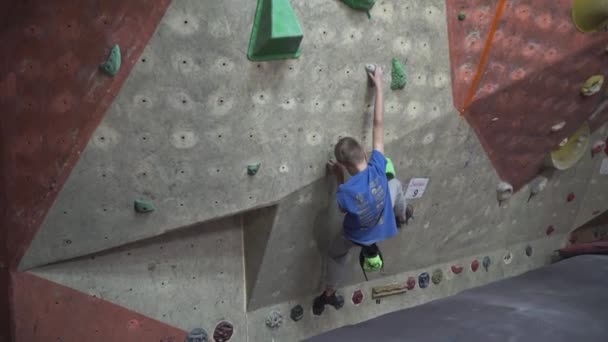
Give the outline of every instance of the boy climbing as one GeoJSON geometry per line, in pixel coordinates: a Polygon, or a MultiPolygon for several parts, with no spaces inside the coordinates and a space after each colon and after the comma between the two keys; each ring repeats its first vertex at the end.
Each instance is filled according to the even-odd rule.
{"type": "MultiPolygon", "coordinates": [[[[369,157],[358,141],[351,137],[346,137],[339,140],[334,149],[336,161],[328,161],[328,168],[336,175],[338,186],[336,197],[341,211],[345,213],[342,230],[332,241],[328,252],[329,256],[325,276],[325,291],[313,301],[313,313],[318,316],[324,311],[325,305],[330,305],[340,310],[344,303],[343,297],[335,292],[345,269],[349,250],[356,246],[361,246],[365,255],[364,270],[379,270],[382,266],[382,261],[376,244],[397,234],[397,225],[405,222],[408,217],[406,213],[407,207],[401,184],[397,179],[393,178],[389,181],[387,177],[387,160],[384,155],[384,139],[382,69],[376,65],[374,73],[367,71],[375,89],[375,99],[373,129],[373,150],[369,157]],[[345,170],[352,176],[346,183],[344,176],[345,170]]],[[[394,169],[391,162],[392,175],[394,176],[394,169]]]]}

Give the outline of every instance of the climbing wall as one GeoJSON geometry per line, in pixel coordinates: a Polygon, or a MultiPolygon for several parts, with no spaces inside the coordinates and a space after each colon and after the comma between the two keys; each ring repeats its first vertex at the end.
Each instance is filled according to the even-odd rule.
{"type": "MultiPolygon", "coordinates": [[[[144,340],[179,341],[193,328],[202,327],[217,341],[294,341],[549,264],[553,251],[566,243],[568,232],[608,209],[606,176],[598,173],[605,154],[587,154],[570,170],[548,173],[548,187],[530,200],[528,181],[538,174],[541,159],[592,114],[603,95],[583,99],[578,93],[583,82],[593,74],[605,72],[602,62],[608,40],[602,35],[577,33],[570,21],[568,1],[545,2],[542,13],[528,1],[378,1],[368,16],[337,1],[291,1],[304,35],[299,59],[253,62],[246,57],[257,2],[176,0],[158,5],[128,3],[106,8],[95,2],[46,22],[33,14],[30,26],[16,26],[7,38],[45,32],[56,22],[65,23],[67,32],[91,19],[100,21],[91,33],[80,30],[57,43],[59,56],[38,56],[24,46],[11,70],[0,78],[4,106],[31,119],[19,122],[17,114],[2,122],[3,136],[11,138],[5,157],[16,165],[6,171],[7,193],[19,200],[11,204],[11,237],[13,325],[17,341],[40,340],[47,336],[66,340],[135,341],[144,340]],[[350,134],[370,147],[373,94],[363,67],[374,62],[384,67],[386,154],[392,158],[405,187],[411,178],[422,177],[431,180],[422,198],[413,200],[415,220],[381,246],[387,266],[366,283],[353,257],[343,289],[347,304],[340,312],[328,308],[320,320],[309,312],[313,297],[320,292],[324,255],[332,236],[339,232],[341,218],[334,199],[336,182],[326,175],[325,164],[339,138],[350,134]],[[114,78],[100,74],[98,68],[116,42],[123,48],[123,66],[114,78]],[[407,283],[409,293],[375,302],[370,298],[372,286],[407,283]],[[409,83],[401,90],[389,90],[392,57],[404,63],[409,83]],[[501,179],[511,182],[519,192],[499,207],[494,189],[501,179]],[[51,97],[48,83],[34,77],[24,86],[15,80],[31,71],[57,82],[51,97]],[[156,208],[150,213],[137,213],[133,201],[142,199],[156,208]],[[43,72],[42,65],[64,66],[73,66],[76,77],[57,70],[43,72]],[[562,119],[567,123],[561,131],[549,134],[551,126],[562,119]],[[289,318],[296,304],[303,307],[302,319],[289,318]],[[32,290],[45,295],[33,302],[28,296],[32,290]],[[70,46],[88,47],[80,57],[70,46]],[[259,171],[248,173],[248,167],[260,164],[259,171]],[[44,107],[52,112],[38,120],[44,107]],[[37,110],[28,113],[29,98],[37,110]],[[545,32],[561,31],[559,39],[545,32]],[[78,329],[57,329],[78,324],[78,329]]],[[[606,115],[602,110],[591,123],[594,141],[607,138],[606,115]]]]}

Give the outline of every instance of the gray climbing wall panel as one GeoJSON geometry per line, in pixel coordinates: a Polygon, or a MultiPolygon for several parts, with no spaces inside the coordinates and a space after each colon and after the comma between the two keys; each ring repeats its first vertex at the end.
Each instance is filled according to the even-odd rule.
{"type": "Polygon", "coordinates": [[[217,1],[174,0],[147,48],[82,155],[20,265],[54,281],[101,297],[186,330],[202,325],[210,333],[219,320],[230,320],[235,326],[234,341],[292,341],[393,310],[417,304],[547,264],[553,250],[559,247],[572,227],[591,218],[587,203],[597,203],[597,210],[606,210],[606,180],[597,174],[600,159],[585,157],[573,170],[553,174],[546,189],[529,202],[526,187],[501,208],[497,205],[494,189],[499,180],[473,132],[452,106],[444,1],[379,1],[371,11],[372,19],[334,0],[291,1],[305,32],[302,56],[296,60],[254,63],[247,61],[246,53],[256,1],[217,1]],[[387,267],[365,284],[354,258],[344,284],[346,293],[360,287],[368,297],[371,285],[382,285],[441,268],[445,279],[438,285],[375,305],[366,300],[357,308],[348,303],[339,314],[329,310],[327,320],[315,320],[309,316],[311,296],[319,291],[324,251],[341,224],[334,198],[335,182],[326,176],[325,163],[339,137],[352,134],[370,147],[372,98],[363,65],[375,61],[385,68],[386,151],[405,185],[413,177],[431,178],[423,198],[413,201],[417,218],[395,238],[381,244],[387,267]],[[285,319],[281,327],[270,332],[263,323],[271,309],[280,309],[285,318],[294,304],[303,304],[305,315],[298,323],[285,319]],[[391,57],[403,60],[410,80],[402,91],[389,91],[391,57]],[[470,271],[471,259],[492,255],[493,264],[488,270],[470,271]],[[157,209],[141,215],[133,210],[134,199],[150,200],[157,209]],[[256,175],[247,175],[247,165],[262,163],[256,175]],[[465,267],[460,275],[450,271],[454,263],[465,267]],[[528,243],[535,248],[531,258],[524,255],[528,243]],[[79,259],[46,267],[39,266],[73,258],[79,259]],[[569,192],[576,192],[576,201],[565,202],[569,192]],[[513,255],[508,265],[501,260],[508,251],[513,255]],[[545,231],[550,224],[556,231],[547,238],[545,231]]]}

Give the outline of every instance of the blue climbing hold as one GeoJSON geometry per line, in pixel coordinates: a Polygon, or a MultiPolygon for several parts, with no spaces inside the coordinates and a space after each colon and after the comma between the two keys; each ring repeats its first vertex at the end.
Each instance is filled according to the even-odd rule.
{"type": "Polygon", "coordinates": [[[426,272],[424,272],[419,275],[418,283],[420,288],[424,288],[428,287],[430,281],[430,277],[428,273],[426,272]]]}
{"type": "Polygon", "coordinates": [[[208,342],[208,335],[206,331],[204,329],[200,328],[194,328],[188,335],[185,339],[185,342],[208,342]]]}

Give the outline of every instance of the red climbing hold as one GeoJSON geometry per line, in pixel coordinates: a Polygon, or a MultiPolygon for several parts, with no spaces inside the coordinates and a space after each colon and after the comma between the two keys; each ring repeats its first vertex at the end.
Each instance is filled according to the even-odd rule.
{"type": "Polygon", "coordinates": [[[463,267],[454,265],[452,266],[451,267],[451,271],[455,274],[459,274],[463,271],[463,267]]]}
{"type": "Polygon", "coordinates": [[[355,291],[354,291],[351,298],[354,305],[359,305],[363,300],[364,296],[363,292],[359,289],[355,291]]]}
{"type": "Polygon", "coordinates": [[[474,273],[475,272],[477,271],[479,267],[479,263],[477,259],[476,259],[472,261],[471,265],[471,269],[474,273]]]}
{"type": "Polygon", "coordinates": [[[571,193],[568,194],[567,198],[567,202],[572,202],[575,198],[575,194],[571,192],[571,193]]]}
{"type": "Polygon", "coordinates": [[[553,226],[554,225],[551,225],[547,227],[546,231],[546,235],[548,236],[552,234],[555,230],[553,226]]]}
{"type": "Polygon", "coordinates": [[[413,290],[415,288],[416,284],[416,279],[413,277],[408,277],[407,284],[406,282],[407,287],[405,287],[409,290],[413,290]]]}

